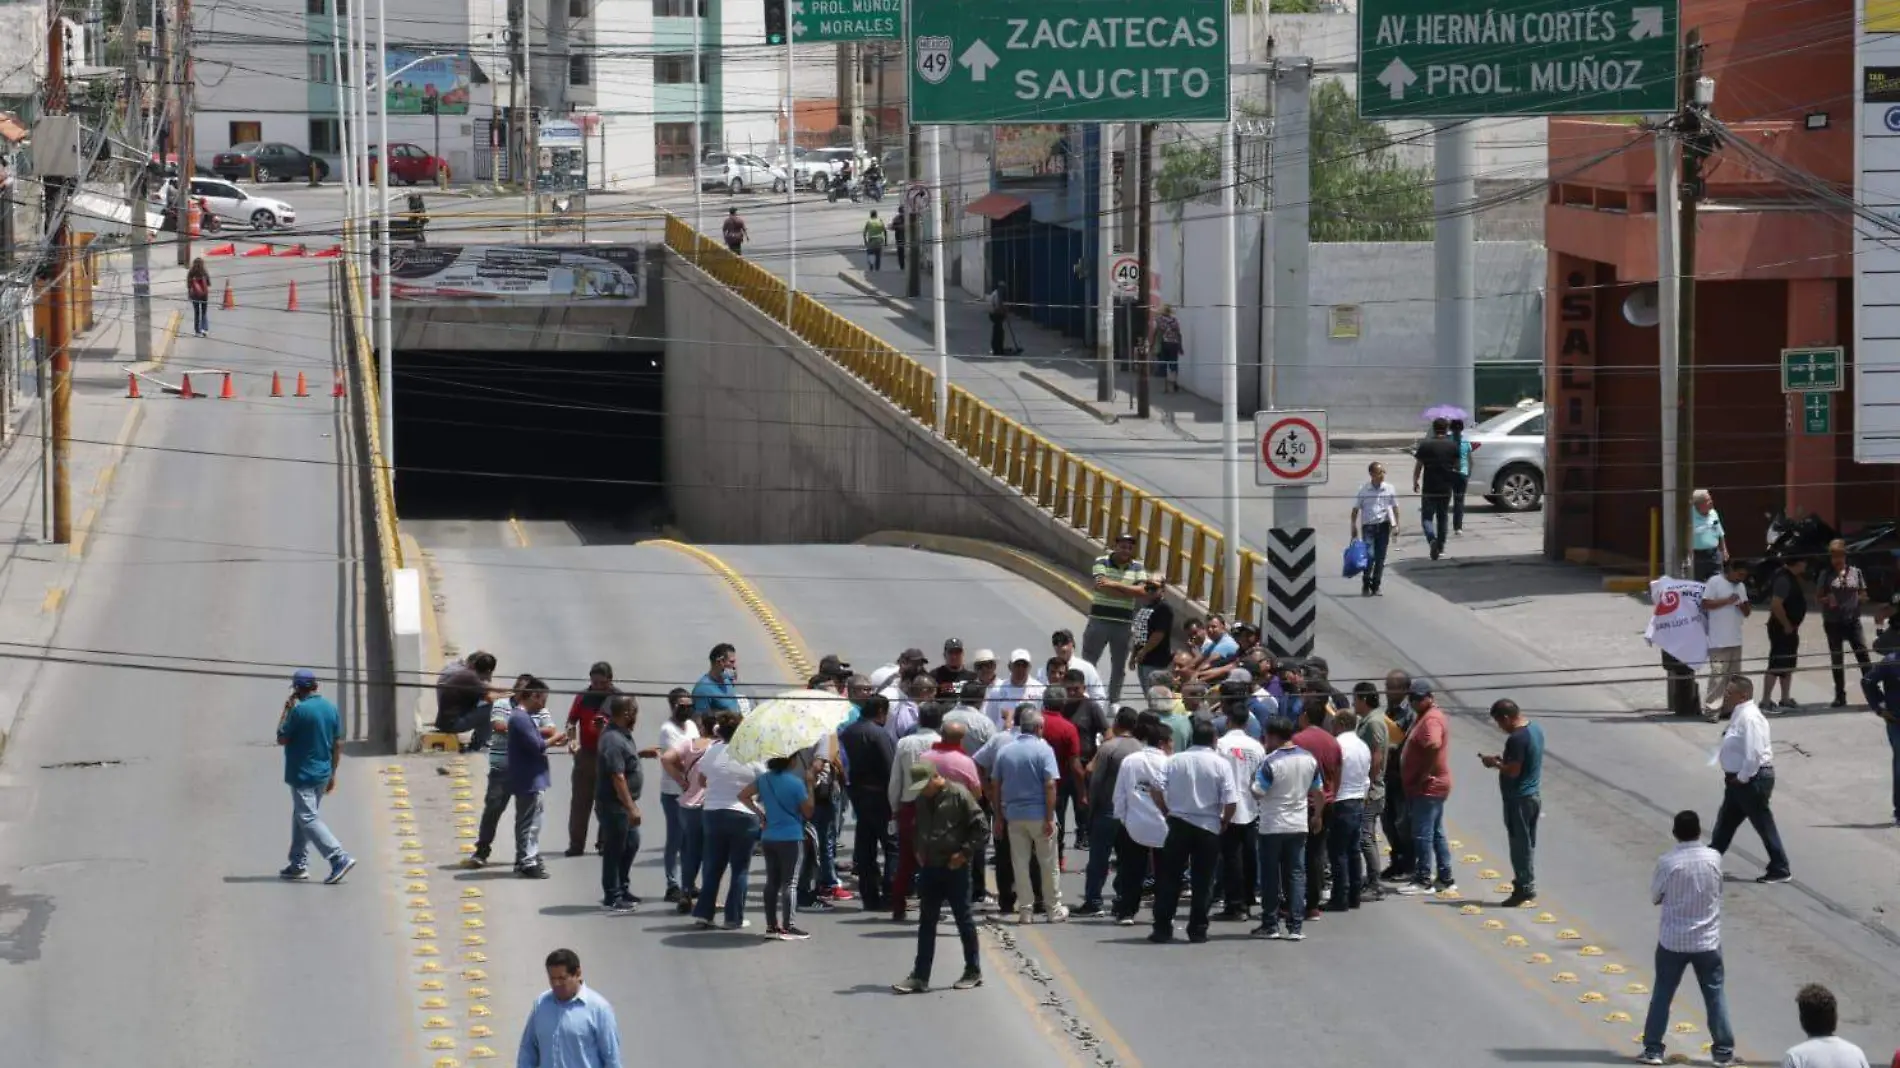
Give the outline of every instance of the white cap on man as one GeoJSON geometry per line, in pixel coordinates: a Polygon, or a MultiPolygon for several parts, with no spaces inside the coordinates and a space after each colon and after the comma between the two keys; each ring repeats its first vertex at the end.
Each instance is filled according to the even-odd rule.
{"type": "Polygon", "coordinates": [[[1028,650],[1021,648],[1016,648],[1010,655],[1010,662],[1012,665],[1016,663],[1022,663],[1033,664],[1034,662],[1032,655],[1028,650]]]}

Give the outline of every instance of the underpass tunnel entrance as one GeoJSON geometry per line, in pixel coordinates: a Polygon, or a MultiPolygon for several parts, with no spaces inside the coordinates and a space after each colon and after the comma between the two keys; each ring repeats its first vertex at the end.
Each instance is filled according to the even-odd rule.
{"type": "Polygon", "coordinates": [[[504,519],[601,520],[617,525],[656,521],[664,509],[663,351],[549,351],[399,350],[394,369],[394,397],[397,512],[403,519],[504,519]]]}

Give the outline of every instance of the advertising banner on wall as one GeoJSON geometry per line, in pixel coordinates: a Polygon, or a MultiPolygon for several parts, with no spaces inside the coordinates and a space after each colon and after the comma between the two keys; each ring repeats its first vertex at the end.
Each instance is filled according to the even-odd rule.
{"type": "Polygon", "coordinates": [[[467,115],[469,110],[472,69],[467,54],[440,55],[409,49],[391,48],[386,51],[385,74],[401,71],[389,79],[386,99],[389,115],[467,115]]]}
{"type": "Polygon", "coordinates": [[[608,301],[636,306],[646,306],[643,248],[633,245],[590,245],[582,246],[454,246],[398,247],[392,250],[393,300],[513,303],[563,303],[608,301]]]}
{"type": "Polygon", "coordinates": [[[1878,218],[1854,217],[1854,459],[1861,463],[1900,463],[1900,0],[1858,0],[1855,83],[1857,128],[1855,142],[1855,199],[1878,218]]]}

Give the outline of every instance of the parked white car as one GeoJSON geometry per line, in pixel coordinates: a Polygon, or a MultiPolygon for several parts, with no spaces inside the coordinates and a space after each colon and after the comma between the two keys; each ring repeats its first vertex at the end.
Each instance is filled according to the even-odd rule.
{"type": "MultiPolygon", "coordinates": [[[[223,221],[248,224],[253,230],[271,230],[294,225],[296,218],[295,207],[282,200],[257,195],[230,181],[213,177],[194,177],[191,181],[191,196],[202,199],[208,211],[223,221]]],[[[154,193],[154,201],[161,205],[171,203],[175,179],[169,179],[154,193]]]]}
{"type": "Polygon", "coordinates": [[[699,181],[702,189],[722,189],[736,196],[751,190],[766,190],[782,193],[786,188],[786,174],[784,170],[771,165],[757,155],[716,153],[708,155],[707,160],[699,169],[699,181]]]}

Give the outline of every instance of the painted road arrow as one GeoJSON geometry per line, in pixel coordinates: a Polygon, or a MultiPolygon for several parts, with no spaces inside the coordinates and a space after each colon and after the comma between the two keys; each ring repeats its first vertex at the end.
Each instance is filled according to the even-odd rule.
{"type": "Polygon", "coordinates": [[[1662,37],[1664,11],[1659,7],[1633,7],[1630,12],[1632,23],[1628,38],[1633,41],[1662,37]]]}
{"type": "Polygon", "coordinates": [[[986,80],[988,71],[1000,62],[1000,57],[980,37],[959,57],[958,62],[969,70],[972,81],[981,82],[986,80]]]}
{"type": "Polygon", "coordinates": [[[1392,100],[1398,101],[1405,98],[1406,89],[1418,80],[1417,74],[1399,58],[1394,58],[1378,76],[1377,81],[1388,89],[1392,100]]]}

